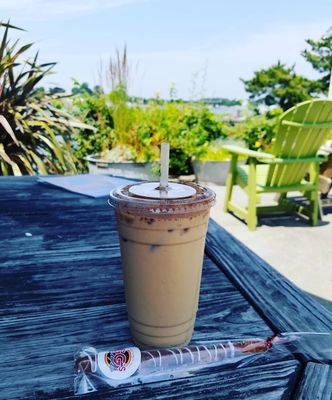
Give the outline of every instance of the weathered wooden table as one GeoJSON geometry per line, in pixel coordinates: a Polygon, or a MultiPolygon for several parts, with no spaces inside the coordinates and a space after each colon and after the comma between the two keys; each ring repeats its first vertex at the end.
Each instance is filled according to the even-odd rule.
{"type": "MultiPolygon", "coordinates": [[[[118,240],[114,215],[105,198],[93,199],[41,184],[34,177],[1,177],[0,182],[0,275],[0,303],[1,307],[0,334],[0,399],[73,399],[73,355],[81,346],[89,344],[98,348],[117,348],[132,344],[126,317],[118,240]]],[[[274,333],[294,331],[332,332],[332,315],[316,302],[293,285],[214,222],[211,220],[208,232],[199,307],[193,341],[257,337],[267,337],[274,333]]],[[[272,351],[246,365],[233,364],[204,369],[187,378],[122,388],[90,394],[88,398],[99,399],[131,398],[136,399],[190,398],[201,399],[332,399],[332,352],[321,348],[320,338],[300,342],[282,350],[272,351]]]]}

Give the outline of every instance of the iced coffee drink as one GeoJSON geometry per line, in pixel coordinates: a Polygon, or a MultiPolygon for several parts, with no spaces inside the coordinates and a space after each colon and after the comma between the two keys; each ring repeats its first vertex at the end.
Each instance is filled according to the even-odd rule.
{"type": "Polygon", "coordinates": [[[192,183],[182,184],[170,184],[167,193],[162,193],[158,188],[158,182],[129,185],[112,192],[110,201],[116,210],[123,268],[126,300],[131,332],[135,343],[142,347],[153,346],[164,347],[185,345],[191,340],[198,304],[204,247],[210,208],[214,204],[215,194],[209,189],[192,183]]]}

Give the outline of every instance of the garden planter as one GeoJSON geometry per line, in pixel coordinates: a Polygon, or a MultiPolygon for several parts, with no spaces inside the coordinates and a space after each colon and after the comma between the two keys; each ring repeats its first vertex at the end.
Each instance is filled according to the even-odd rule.
{"type": "MultiPolygon", "coordinates": [[[[208,161],[194,160],[192,162],[195,175],[196,182],[210,182],[222,185],[225,185],[230,166],[230,161],[208,161]]],[[[244,165],[246,161],[242,160],[238,162],[244,165]]]]}
{"type": "Polygon", "coordinates": [[[134,179],[147,180],[157,180],[156,176],[152,172],[152,162],[133,162],[129,161],[125,162],[113,162],[103,159],[99,158],[99,155],[92,155],[84,158],[89,162],[89,173],[94,174],[104,174],[134,179]]]}

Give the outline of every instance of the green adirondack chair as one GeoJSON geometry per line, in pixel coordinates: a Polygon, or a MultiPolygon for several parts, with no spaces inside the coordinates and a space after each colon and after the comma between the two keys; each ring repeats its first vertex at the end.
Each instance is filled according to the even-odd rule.
{"type": "Polygon", "coordinates": [[[318,223],[319,205],[318,181],[319,173],[319,163],[324,160],[318,154],[319,149],[326,139],[332,129],[332,100],[315,99],[301,103],[285,112],[280,118],[277,129],[277,133],[269,153],[254,151],[230,145],[223,146],[232,155],[230,169],[227,180],[224,208],[226,212],[230,211],[246,221],[250,230],[255,230],[257,223],[257,214],[269,213],[273,211],[286,212],[295,209],[308,216],[313,226],[318,223]],[[248,196],[248,207],[241,207],[231,201],[233,185],[238,185],[245,190],[248,196]],[[260,200],[260,193],[280,192],[278,205],[270,207],[257,207],[260,200]],[[309,200],[309,206],[298,207],[286,199],[289,191],[301,191],[309,200]],[[240,154],[248,157],[248,165],[241,166],[236,163],[240,154]]]}

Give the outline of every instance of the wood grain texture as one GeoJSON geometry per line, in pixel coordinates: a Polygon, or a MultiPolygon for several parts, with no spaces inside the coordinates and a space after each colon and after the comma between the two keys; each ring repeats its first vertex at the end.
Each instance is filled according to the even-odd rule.
{"type": "Polygon", "coordinates": [[[237,400],[241,399],[254,400],[284,400],[292,398],[292,389],[297,379],[300,370],[299,363],[293,360],[269,364],[236,369],[232,368],[228,369],[224,367],[214,368],[193,376],[188,379],[181,379],[177,382],[171,381],[111,390],[112,391],[98,392],[94,395],[90,395],[92,400],[107,400],[124,398],[129,399],[206,399],[237,400]]]}
{"type": "MultiPolygon", "coordinates": [[[[26,177],[18,178],[0,178],[0,354],[4,367],[0,371],[0,399],[58,399],[72,398],[74,353],[83,346],[92,345],[99,349],[116,348],[132,344],[126,315],[118,238],[113,211],[104,199],[92,199],[37,183],[35,178],[26,177]]],[[[136,398],[190,397],[201,398],[208,393],[219,393],[218,398],[228,398],[233,391],[241,397],[262,398],[265,391],[274,399],[285,399],[292,392],[299,377],[300,365],[288,351],[273,352],[240,369],[229,367],[208,370],[189,379],[182,379],[145,385],[128,389],[117,389],[109,398],[136,398]],[[266,370],[265,379],[257,378],[266,370]]],[[[259,336],[266,337],[272,334],[270,327],[209,257],[205,256],[200,301],[193,341],[213,340],[259,336]]],[[[98,398],[108,398],[101,393],[98,398]]]]}
{"type": "Polygon", "coordinates": [[[306,400],[310,399],[319,400],[331,400],[332,396],[332,365],[326,365],[314,363],[308,363],[305,370],[303,378],[300,384],[298,392],[295,398],[298,400],[306,400]]]}
{"type": "MultiPolygon", "coordinates": [[[[332,333],[332,314],[316,301],[293,284],[227,232],[214,221],[210,221],[206,245],[206,253],[222,270],[255,308],[258,312],[276,332],[311,331],[332,333]]],[[[321,349],[320,338],[315,337],[301,340],[297,345],[292,346],[293,350],[299,352],[306,360],[332,361],[331,352],[321,349]]]]}

